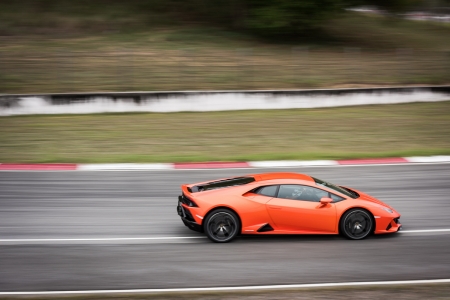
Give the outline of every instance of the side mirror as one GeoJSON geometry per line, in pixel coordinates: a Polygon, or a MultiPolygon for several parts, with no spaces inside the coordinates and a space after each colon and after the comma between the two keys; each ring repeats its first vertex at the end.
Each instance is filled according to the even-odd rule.
{"type": "Polygon", "coordinates": [[[320,199],[320,203],[324,205],[331,203],[333,200],[330,198],[324,197],[320,199]]]}

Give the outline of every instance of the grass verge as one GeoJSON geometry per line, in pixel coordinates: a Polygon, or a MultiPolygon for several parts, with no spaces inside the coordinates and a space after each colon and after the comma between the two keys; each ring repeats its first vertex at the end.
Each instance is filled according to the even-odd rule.
{"type": "Polygon", "coordinates": [[[0,162],[32,162],[36,163],[53,162],[94,163],[218,161],[277,160],[297,159],[301,160],[324,159],[335,159],[450,154],[450,101],[434,103],[421,103],[312,109],[268,110],[196,113],[143,113],[121,114],[16,116],[0,118],[0,162]]]}
{"type": "Polygon", "coordinates": [[[266,89],[375,86],[430,84],[448,84],[450,76],[450,26],[444,24],[394,19],[378,16],[350,13],[325,23],[322,29],[322,36],[283,43],[277,43],[261,40],[246,34],[199,24],[167,24],[159,22],[150,25],[145,22],[142,14],[134,15],[136,23],[128,24],[129,18],[111,20],[107,12],[89,18],[78,15],[53,14],[46,16],[44,24],[38,14],[7,14],[7,21],[2,21],[0,12],[0,36],[4,32],[0,46],[0,93],[31,93],[151,90],[266,89]],[[112,31],[107,29],[114,24],[112,31]]]}

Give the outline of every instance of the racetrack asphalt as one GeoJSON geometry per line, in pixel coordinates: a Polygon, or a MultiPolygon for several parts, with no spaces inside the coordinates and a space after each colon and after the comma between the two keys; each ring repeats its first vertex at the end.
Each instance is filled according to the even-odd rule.
{"type": "Polygon", "coordinates": [[[13,291],[44,291],[202,287],[368,281],[406,280],[450,278],[450,231],[409,233],[408,230],[434,229],[450,229],[450,164],[411,165],[391,165],[270,169],[178,170],[159,171],[47,172],[0,172],[0,292],[13,291]],[[191,231],[183,225],[176,212],[177,197],[180,192],[180,184],[267,171],[290,171],[306,173],[338,184],[353,187],[377,197],[391,205],[402,214],[401,221],[406,232],[383,236],[376,236],[360,241],[350,241],[338,236],[243,236],[229,244],[213,244],[201,234],[191,231]],[[187,239],[111,239],[116,238],[144,238],[148,237],[195,237],[187,239]]]}

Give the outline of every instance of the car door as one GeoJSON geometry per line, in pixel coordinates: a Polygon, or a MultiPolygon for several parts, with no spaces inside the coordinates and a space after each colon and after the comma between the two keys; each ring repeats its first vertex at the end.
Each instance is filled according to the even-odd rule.
{"type": "Polygon", "coordinates": [[[321,189],[305,185],[298,185],[291,184],[287,185],[280,185],[277,196],[268,201],[266,205],[270,215],[275,224],[279,229],[284,230],[322,232],[335,232],[336,228],[336,208],[334,202],[324,205],[319,202],[322,197],[329,197],[330,193],[321,189]]]}

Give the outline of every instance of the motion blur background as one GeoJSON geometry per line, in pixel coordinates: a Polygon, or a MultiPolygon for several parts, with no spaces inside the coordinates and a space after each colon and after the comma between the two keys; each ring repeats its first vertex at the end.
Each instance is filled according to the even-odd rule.
{"type": "MultiPolygon", "coordinates": [[[[450,84],[450,1],[390,0],[304,0],[300,1],[206,0],[131,0],[127,1],[111,0],[22,0],[10,1],[0,0],[0,94],[110,91],[115,92],[148,91],[330,88],[441,84],[450,84]]],[[[74,163],[206,161],[284,159],[334,159],[449,154],[450,142],[449,101],[440,103],[429,103],[369,106],[344,108],[197,113],[157,114],[123,114],[119,115],[0,117],[0,162],[69,162],[74,163]]],[[[60,107],[59,113],[70,112],[75,106],[64,108],[57,103],[47,103],[45,98],[30,98],[19,103],[35,114],[45,113],[52,108],[60,107]]],[[[0,115],[8,115],[9,101],[4,95],[0,115]]],[[[271,108],[277,108],[275,99],[261,95],[261,102],[272,102],[271,108]]],[[[117,105],[119,112],[121,103],[99,102],[99,106],[117,105]]],[[[194,106],[195,94],[188,98],[179,97],[194,106]]],[[[428,101],[417,93],[411,101],[428,101]]],[[[221,101],[232,103],[231,94],[221,101]]],[[[247,101],[241,95],[236,101],[247,101]]],[[[220,95],[210,101],[220,101],[220,95]]]]}
{"type": "MultiPolygon", "coordinates": [[[[450,155],[450,97],[427,102],[426,94],[402,94],[403,99],[413,103],[298,109],[259,109],[235,111],[153,113],[121,112],[98,114],[67,114],[43,115],[47,109],[64,104],[51,102],[45,94],[52,93],[206,90],[287,89],[435,85],[450,85],[450,0],[78,0],[0,0],[0,168],[9,162],[20,168],[31,163],[122,163],[339,159],[450,155]],[[36,108],[33,115],[12,116],[4,112],[15,104],[36,108]],[[44,95],[23,99],[22,93],[44,95]]],[[[389,237],[380,236],[353,243],[337,237],[270,237],[240,238],[228,245],[209,244],[203,236],[184,227],[175,211],[180,184],[205,181],[253,172],[286,171],[282,168],[195,170],[28,172],[0,171],[0,298],[3,292],[200,287],[450,278],[449,164],[423,164],[301,168],[290,169],[364,191],[391,205],[403,215],[401,221],[406,231],[389,237]]],[[[371,290],[365,298],[428,299],[433,295],[448,299],[449,284],[439,287],[391,288],[381,294],[371,290]]],[[[348,290],[340,290],[322,299],[349,299],[348,290]]],[[[194,105],[198,92],[180,98],[194,105]]],[[[120,104],[131,99],[112,100],[98,105],[120,104]]],[[[233,103],[232,94],[214,99],[233,103]]],[[[274,98],[264,96],[260,98],[274,106],[274,98]]],[[[350,295],[363,300],[354,289],[350,295]]],[[[240,103],[249,100],[241,94],[240,103]]],[[[66,113],[76,105],[69,103],[66,113]]]]}
{"type": "Polygon", "coordinates": [[[88,1],[84,0],[1,0],[0,8],[0,93],[31,93],[97,91],[231,89],[262,89],[371,86],[409,84],[442,84],[450,82],[450,5],[448,0],[304,0],[300,1],[220,0],[131,0],[127,1],[109,0],[88,1]]]}

